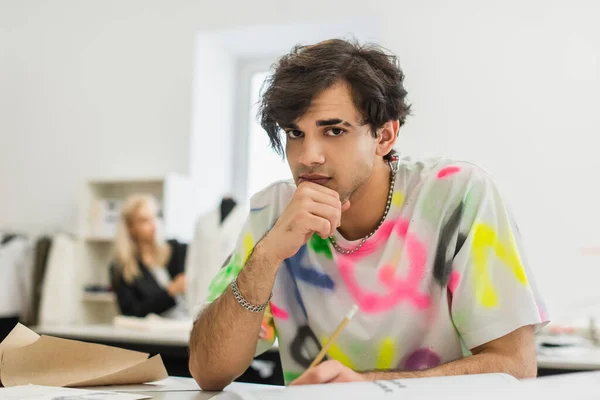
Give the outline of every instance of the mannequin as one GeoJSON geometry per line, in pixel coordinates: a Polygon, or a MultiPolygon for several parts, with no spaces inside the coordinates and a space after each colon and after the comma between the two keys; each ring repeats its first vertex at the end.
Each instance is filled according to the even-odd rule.
{"type": "Polygon", "coordinates": [[[236,201],[231,197],[225,197],[221,200],[220,209],[220,224],[222,225],[224,221],[236,205],[236,201]]]}

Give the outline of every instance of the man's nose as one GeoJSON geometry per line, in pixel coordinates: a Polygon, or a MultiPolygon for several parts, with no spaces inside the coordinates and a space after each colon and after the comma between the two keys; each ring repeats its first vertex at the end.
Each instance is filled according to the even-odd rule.
{"type": "Polygon", "coordinates": [[[319,165],[324,163],[325,159],[322,147],[318,140],[313,138],[305,137],[302,144],[302,150],[298,161],[302,164],[308,167],[311,167],[315,165],[319,165]]]}

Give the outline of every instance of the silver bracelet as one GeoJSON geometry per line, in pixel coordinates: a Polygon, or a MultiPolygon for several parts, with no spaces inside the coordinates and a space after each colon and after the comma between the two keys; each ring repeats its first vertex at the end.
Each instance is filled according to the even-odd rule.
{"type": "Polygon", "coordinates": [[[267,301],[263,304],[259,306],[252,304],[245,299],[240,292],[237,283],[237,277],[231,282],[231,288],[234,296],[236,300],[241,306],[247,310],[255,313],[259,313],[264,311],[268,305],[271,299],[273,294],[271,293],[267,301]]]}

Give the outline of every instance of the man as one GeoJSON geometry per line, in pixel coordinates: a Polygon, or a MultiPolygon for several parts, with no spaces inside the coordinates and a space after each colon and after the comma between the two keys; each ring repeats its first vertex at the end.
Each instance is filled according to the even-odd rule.
{"type": "Polygon", "coordinates": [[[296,182],[277,182],[253,197],[250,214],[233,255],[211,284],[209,302],[195,323],[191,338],[190,371],[204,390],[220,390],[245,371],[254,356],[266,350],[277,336],[286,383],[300,384],[500,372],[523,378],[536,376],[534,329],[548,320],[524,262],[516,228],[490,176],[473,164],[442,159],[419,162],[398,158],[393,149],[399,129],[410,111],[397,58],[379,48],[333,39],[312,46],[297,47],[279,60],[263,94],[260,112],[261,120],[275,150],[284,151],[296,182]],[[328,351],[328,360],[307,371],[308,366],[354,304],[359,311],[328,351]],[[281,141],[280,131],[285,132],[285,144],[281,141]]]}

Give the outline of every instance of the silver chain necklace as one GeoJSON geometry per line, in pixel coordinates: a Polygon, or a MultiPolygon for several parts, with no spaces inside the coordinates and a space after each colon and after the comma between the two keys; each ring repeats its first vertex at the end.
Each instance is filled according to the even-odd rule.
{"type": "Polygon", "coordinates": [[[344,255],[349,255],[359,250],[370,237],[373,236],[383,223],[387,216],[391,205],[393,194],[395,182],[396,173],[396,169],[394,165],[390,165],[391,169],[390,176],[390,187],[389,191],[385,210],[383,216],[375,229],[370,233],[366,236],[362,238],[357,246],[352,249],[344,249],[338,245],[334,236],[329,236],[329,239],[333,246],[336,251],[344,255]]]}

